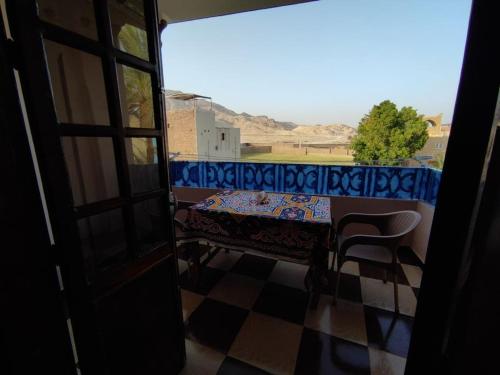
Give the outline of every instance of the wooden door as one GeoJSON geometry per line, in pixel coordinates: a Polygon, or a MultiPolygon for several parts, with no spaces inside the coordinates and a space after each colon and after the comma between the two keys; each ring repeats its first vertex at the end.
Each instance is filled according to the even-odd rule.
{"type": "Polygon", "coordinates": [[[1,258],[0,287],[0,319],[3,323],[0,329],[0,374],[8,374],[17,375],[35,373],[49,373],[55,375],[77,375],[71,346],[65,311],[61,296],[64,292],[60,287],[57,276],[57,270],[52,261],[53,250],[45,217],[21,107],[21,102],[17,91],[12,43],[6,36],[3,19],[3,8],[0,12],[0,161],[0,180],[0,233],[2,254],[1,258]]]}
{"type": "Polygon", "coordinates": [[[7,2],[8,17],[17,51],[19,71],[57,252],[56,262],[60,265],[73,327],[79,366],[83,374],[161,374],[178,373],[185,360],[184,339],[171,214],[169,208],[169,176],[164,124],[164,111],[156,0],[82,0],[68,1],[46,0],[15,0],[7,2]]]}

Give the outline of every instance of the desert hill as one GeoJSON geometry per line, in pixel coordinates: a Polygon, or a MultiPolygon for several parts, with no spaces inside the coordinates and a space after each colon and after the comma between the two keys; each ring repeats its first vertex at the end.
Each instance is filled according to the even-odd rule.
{"type": "MultiPolygon", "coordinates": [[[[232,127],[241,128],[241,143],[293,143],[300,142],[306,144],[312,144],[317,143],[326,144],[349,143],[351,138],[357,133],[356,129],[350,126],[342,124],[317,125],[298,124],[291,122],[284,122],[276,120],[264,115],[259,115],[255,116],[244,112],[237,113],[217,103],[202,99],[196,99],[196,106],[209,110],[214,110],[216,120],[232,127]]],[[[193,100],[185,101],[168,99],[169,95],[181,93],[180,91],[166,90],[167,102],[167,111],[178,110],[188,110],[193,108],[193,100]]]]}

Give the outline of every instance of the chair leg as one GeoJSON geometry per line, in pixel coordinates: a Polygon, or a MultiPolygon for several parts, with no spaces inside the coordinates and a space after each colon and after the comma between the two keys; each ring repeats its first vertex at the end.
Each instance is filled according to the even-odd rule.
{"type": "Polygon", "coordinates": [[[338,257],[337,274],[336,280],[335,291],[334,296],[332,304],[335,305],[336,305],[337,300],[339,291],[340,278],[341,274],[341,268],[343,264],[343,263],[341,260],[340,256],[338,257]]]}
{"type": "Polygon", "coordinates": [[[331,268],[330,268],[333,272],[335,268],[336,253],[336,250],[334,248],[333,253],[331,265],[331,268]]]}
{"type": "Polygon", "coordinates": [[[396,272],[395,271],[393,275],[394,279],[393,281],[394,289],[394,296],[395,310],[396,314],[399,314],[399,310],[398,291],[398,277],[396,272]]]}

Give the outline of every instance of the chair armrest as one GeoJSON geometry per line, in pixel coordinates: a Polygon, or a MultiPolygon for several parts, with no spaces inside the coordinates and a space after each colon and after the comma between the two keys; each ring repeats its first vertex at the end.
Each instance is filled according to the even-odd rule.
{"type": "Polygon", "coordinates": [[[342,233],[344,228],[349,224],[353,223],[357,223],[373,225],[381,232],[381,228],[386,220],[388,215],[386,214],[377,214],[355,213],[349,213],[342,217],[337,226],[337,232],[342,233]]]}
{"type": "Polygon", "coordinates": [[[400,236],[388,236],[366,235],[354,235],[344,239],[340,246],[339,252],[341,256],[344,256],[349,248],[355,245],[369,245],[386,247],[388,250],[392,251],[397,245],[400,239],[400,236]]]}

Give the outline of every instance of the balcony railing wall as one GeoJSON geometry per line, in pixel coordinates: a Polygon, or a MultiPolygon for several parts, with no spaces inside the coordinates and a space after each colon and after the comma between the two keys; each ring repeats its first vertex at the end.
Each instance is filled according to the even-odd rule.
{"type": "Polygon", "coordinates": [[[170,161],[172,184],[178,187],[220,188],[224,189],[263,190],[273,192],[285,192],[327,195],[420,200],[435,205],[441,177],[441,172],[435,169],[420,167],[393,167],[351,166],[264,163],[189,161],[170,161]]]}

